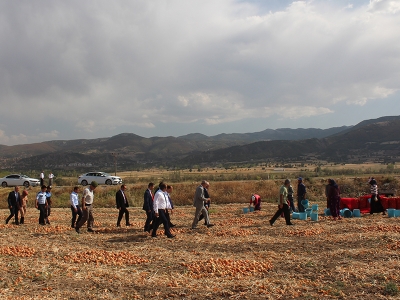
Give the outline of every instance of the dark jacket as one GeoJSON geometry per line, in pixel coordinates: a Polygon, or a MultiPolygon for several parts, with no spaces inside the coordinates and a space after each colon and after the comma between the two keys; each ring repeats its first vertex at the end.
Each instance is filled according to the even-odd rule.
{"type": "Polygon", "coordinates": [[[21,196],[19,192],[17,193],[18,195],[18,199],[16,198],[15,193],[15,191],[13,191],[9,193],[8,198],[8,204],[9,208],[10,206],[14,208],[19,208],[20,206],[21,196]],[[17,204],[17,199],[18,201],[18,203],[17,204]]]}
{"type": "Polygon", "coordinates": [[[298,184],[297,195],[299,200],[300,199],[305,199],[306,189],[306,187],[302,182],[298,184]]]}
{"type": "Polygon", "coordinates": [[[144,192],[144,197],[143,210],[147,211],[146,212],[154,210],[153,209],[153,198],[149,190],[150,189],[146,189],[145,194],[144,192]]]}
{"type": "Polygon", "coordinates": [[[116,204],[118,209],[120,208],[124,208],[129,207],[128,199],[127,198],[125,193],[126,203],[124,198],[123,193],[120,189],[116,194],[116,204]]]}

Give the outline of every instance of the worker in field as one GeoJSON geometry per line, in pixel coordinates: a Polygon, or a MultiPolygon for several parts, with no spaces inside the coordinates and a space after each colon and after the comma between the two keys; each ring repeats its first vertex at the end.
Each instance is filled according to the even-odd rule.
{"type": "Polygon", "coordinates": [[[288,202],[288,190],[287,190],[290,185],[290,181],[291,180],[287,179],[283,182],[285,183],[280,187],[278,203],[278,209],[274,216],[269,220],[269,222],[272,227],[274,223],[282,213],[284,214],[286,225],[293,225],[290,220],[290,212],[288,202]]]}
{"type": "Polygon", "coordinates": [[[306,195],[307,191],[306,190],[306,186],[304,185],[302,177],[299,177],[298,180],[297,194],[298,206],[298,211],[301,212],[305,212],[305,209],[301,202],[306,199],[306,195]]]}
{"type": "Polygon", "coordinates": [[[260,195],[256,194],[252,194],[251,199],[250,197],[250,202],[249,206],[250,208],[253,204],[254,205],[254,209],[255,211],[257,210],[261,210],[261,199],[260,195]]]}

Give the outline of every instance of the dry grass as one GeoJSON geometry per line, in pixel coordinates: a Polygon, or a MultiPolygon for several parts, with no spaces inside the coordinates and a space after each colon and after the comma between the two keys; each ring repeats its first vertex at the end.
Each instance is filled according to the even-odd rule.
{"type": "MultiPolygon", "coordinates": [[[[279,188],[282,184],[283,180],[238,180],[234,181],[211,181],[210,193],[213,203],[219,204],[236,203],[247,203],[253,193],[259,194],[262,198],[264,202],[275,202],[278,194],[279,188]]],[[[342,197],[356,197],[369,192],[368,177],[358,178],[342,177],[336,179],[342,190],[342,197]]],[[[199,184],[199,182],[180,182],[178,183],[172,183],[174,190],[173,195],[174,203],[178,205],[191,205],[195,189],[199,184]]],[[[307,198],[311,201],[323,201],[325,197],[325,186],[327,183],[326,178],[310,178],[304,180],[308,190],[307,198]]],[[[97,203],[98,207],[115,207],[115,194],[120,186],[99,186],[95,191],[97,203]]],[[[53,195],[53,207],[64,208],[69,208],[69,194],[73,191],[73,186],[54,186],[52,191],[53,195]]],[[[141,207],[143,203],[143,194],[147,187],[147,183],[138,183],[134,184],[127,184],[127,195],[131,205],[137,207],[141,207]]],[[[7,208],[7,194],[14,189],[10,188],[0,188],[0,199],[4,199],[0,204],[0,208],[7,208]]],[[[400,191],[399,184],[399,179],[392,177],[388,188],[400,191]]],[[[29,197],[32,207],[35,197],[40,188],[36,187],[30,189],[30,193],[29,197]]],[[[384,189],[384,184],[389,177],[385,176],[376,177],[379,187],[384,189]]],[[[297,188],[297,182],[295,178],[292,178],[295,192],[297,188]]]]}
{"type": "MultiPolygon", "coordinates": [[[[376,215],[333,222],[320,215],[320,222],[296,221],[293,227],[286,227],[280,218],[272,228],[267,221],[275,211],[277,205],[263,203],[262,212],[241,214],[242,204],[212,205],[211,221],[217,225],[209,229],[199,224],[200,230],[190,231],[194,208],[189,206],[178,207],[171,220],[178,225],[175,230],[176,238],[168,239],[162,235],[162,227],[156,239],[143,232],[144,214],[139,208],[130,208],[133,226],[128,228],[115,228],[117,210],[95,208],[95,222],[97,233],[91,234],[84,231],[80,236],[69,227],[70,211],[66,209],[54,209],[50,218],[52,225],[44,227],[37,225],[38,211],[29,207],[25,225],[0,225],[0,298],[6,299],[229,299],[397,299],[400,263],[399,257],[400,231],[397,219],[376,215]]],[[[0,217],[6,218],[8,210],[0,210],[0,217]]]]}

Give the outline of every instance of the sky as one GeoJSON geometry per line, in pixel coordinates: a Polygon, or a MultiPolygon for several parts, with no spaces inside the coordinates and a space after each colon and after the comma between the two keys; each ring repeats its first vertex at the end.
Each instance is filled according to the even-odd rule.
{"type": "Polygon", "coordinates": [[[242,133],[281,128],[326,128],[354,125],[364,120],[400,114],[400,0],[319,0],[299,1],[277,0],[134,0],[68,0],[2,0],[0,6],[0,145],[12,145],[57,140],[88,139],[113,136],[122,133],[133,133],[144,137],[163,136],[180,136],[192,133],[200,133],[211,136],[223,133],[242,133]]]}

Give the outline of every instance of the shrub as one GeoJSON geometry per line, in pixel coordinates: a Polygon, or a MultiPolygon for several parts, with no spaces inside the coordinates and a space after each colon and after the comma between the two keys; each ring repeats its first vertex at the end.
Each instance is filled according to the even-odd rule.
{"type": "Polygon", "coordinates": [[[398,294],[399,290],[397,286],[394,282],[391,282],[387,283],[384,289],[385,295],[387,295],[394,296],[398,294]]]}

